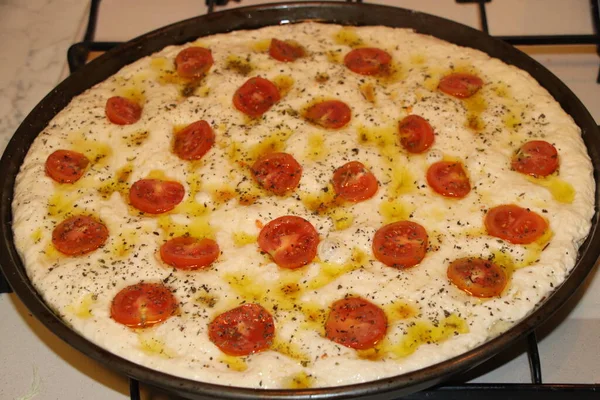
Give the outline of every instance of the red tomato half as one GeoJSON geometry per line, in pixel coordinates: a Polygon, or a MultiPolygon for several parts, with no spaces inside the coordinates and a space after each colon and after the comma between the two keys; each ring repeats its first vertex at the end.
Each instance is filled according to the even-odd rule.
{"type": "Polygon", "coordinates": [[[251,168],[252,173],[257,182],[265,189],[277,195],[283,195],[297,187],[300,181],[302,174],[302,168],[292,155],[280,152],[281,153],[269,153],[258,158],[251,168]]]}
{"type": "Polygon", "coordinates": [[[279,61],[285,62],[289,62],[294,61],[299,58],[303,57],[305,53],[303,48],[299,45],[286,41],[281,41],[277,39],[273,38],[270,44],[269,53],[271,57],[279,61]]]}
{"type": "Polygon", "coordinates": [[[118,96],[113,96],[106,101],[105,112],[108,119],[113,123],[119,125],[128,125],[137,122],[141,117],[142,109],[140,105],[126,98],[118,96]]]}
{"type": "Polygon", "coordinates": [[[440,161],[431,165],[427,172],[427,182],[432,189],[439,194],[446,197],[459,198],[465,197],[471,190],[470,182],[463,165],[461,162],[440,161]]]}
{"type": "Polygon", "coordinates": [[[360,297],[350,297],[336,301],[332,304],[330,312],[325,325],[326,337],[335,342],[347,347],[361,350],[371,348],[377,344],[385,336],[387,329],[387,317],[381,308],[374,304],[360,297]]]}
{"type": "Polygon", "coordinates": [[[245,82],[235,93],[233,99],[234,106],[240,111],[251,117],[256,117],[260,116],[270,109],[270,108],[281,99],[280,94],[276,86],[268,80],[260,77],[254,77],[245,82]]]}
{"type": "Polygon", "coordinates": [[[275,327],[273,319],[269,312],[259,304],[245,304],[217,316],[208,326],[210,340],[225,353],[232,356],[245,356],[268,349],[271,345],[274,337],[275,327]]]}
{"type": "Polygon", "coordinates": [[[185,193],[184,187],[179,182],[171,181],[164,181],[156,179],[142,179],[135,182],[131,187],[129,193],[129,199],[132,206],[143,212],[154,214],[164,213],[171,210],[182,201],[185,193]]]}
{"type": "Polygon", "coordinates": [[[336,100],[330,100],[314,104],[306,110],[305,117],[308,121],[312,123],[328,129],[339,129],[347,125],[351,118],[351,109],[346,103],[336,100]]]}
{"type": "Polygon", "coordinates": [[[184,236],[180,236],[172,239],[163,244],[160,248],[160,254],[163,262],[176,268],[184,270],[193,270],[209,266],[217,259],[220,253],[220,249],[218,245],[214,240],[206,238],[200,239],[184,236]]]}
{"type": "Polygon", "coordinates": [[[420,263],[425,256],[428,245],[428,236],[426,230],[420,225],[414,222],[408,221],[399,221],[384,226],[376,232],[373,239],[372,248],[374,256],[381,262],[388,266],[401,269],[412,267],[420,263]]]}
{"type": "Polygon", "coordinates": [[[94,251],[105,243],[109,234],[108,230],[103,223],[89,216],[80,215],[71,217],[65,220],[55,227],[52,234],[52,242],[55,248],[60,252],[67,255],[72,256],[82,255],[94,251]]]}
{"type": "Polygon", "coordinates": [[[84,173],[90,161],[82,154],[74,151],[66,150],[58,150],[49,155],[45,164],[45,170],[47,175],[58,183],[73,183],[79,180],[84,173]]]}
{"type": "Polygon", "coordinates": [[[182,77],[190,79],[193,78],[198,78],[206,74],[214,63],[211,50],[201,47],[189,47],[179,52],[175,59],[175,63],[177,74],[182,77]]]}
{"type": "Polygon", "coordinates": [[[434,141],[434,133],[432,128],[428,121],[417,115],[409,115],[399,122],[399,135],[402,146],[410,153],[423,153],[431,147],[434,141]]]}
{"type": "Polygon", "coordinates": [[[383,50],[376,48],[359,48],[351,51],[344,57],[344,64],[353,72],[363,75],[384,75],[389,73],[389,68],[392,58],[390,54],[383,50]]]}
{"type": "Polygon", "coordinates": [[[182,159],[187,160],[197,160],[202,158],[212,147],[215,141],[215,136],[213,131],[209,124],[204,119],[193,123],[187,126],[183,129],[175,134],[175,138],[173,144],[173,152],[182,159]]]}
{"type": "Polygon", "coordinates": [[[162,284],[154,283],[144,283],[142,282],[122,289],[115,297],[112,302],[111,309],[111,318],[117,322],[132,328],[147,328],[162,322],[174,315],[178,308],[177,301],[170,289],[162,284]]]}
{"type": "Polygon", "coordinates": [[[352,202],[359,202],[370,198],[374,196],[378,189],[378,182],[374,175],[361,163],[356,161],[351,161],[336,169],[333,176],[333,186],[336,194],[345,200],[352,202]]]}
{"type": "Polygon", "coordinates": [[[503,269],[499,266],[486,259],[468,257],[455,260],[448,266],[447,275],[450,281],[460,289],[473,296],[483,298],[498,296],[502,293],[507,283],[507,276],[503,269]]]}
{"type": "Polygon", "coordinates": [[[293,269],[301,267],[311,262],[316,255],[319,241],[318,233],[310,222],[302,218],[295,216],[283,216],[271,221],[262,228],[258,238],[258,245],[265,252],[269,253],[277,265],[283,268],[293,269]]]}
{"type": "Polygon", "coordinates": [[[461,99],[470,97],[480,90],[483,85],[483,81],[476,75],[465,73],[451,73],[440,80],[438,87],[442,92],[461,99]]]}
{"type": "Polygon", "coordinates": [[[545,141],[531,141],[522,145],[513,156],[511,165],[513,169],[521,173],[531,175],[535,177],[540,176],[547,176],[553,173],[558,169],[559,163],[557,150],[553,145],[545,141]]]}
{"type": "Polygon", "coordinates": [[[508,241],[514,244],[528,244],[533,242],[542,236],[548,228],[548,224],[546,220],[536,213],[530,210],[514,205],[500,205],[489,210],[485,216],[484,223],[488,234],[508,241]]]}

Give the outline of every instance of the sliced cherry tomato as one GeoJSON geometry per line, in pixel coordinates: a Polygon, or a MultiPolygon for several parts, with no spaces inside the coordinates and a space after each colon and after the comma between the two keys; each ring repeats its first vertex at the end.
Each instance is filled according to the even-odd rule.
{"type": "Polygon", "coordinates": [[[277,87],[270,81],[264,78],[258,77],[253,77],[244,83],[235,93],[233,99],[234,106],[240,111],[251,117],[256,117],[260,116],[270,109],[273,105],[279,101],[281,97],[277,87]]]}
{"type": "Polygon", "coordinates": [[[312,123],[328,129],[339,129],[347,125],[351,118],[351,108],[345,103],[338,100],[328,100],[312,105],[306,110],[305,117],[308,121],[312,123]]]}
{"type": "Polygon", "coordinates": [[[170,289],[162,284],[156,283],[144,283],[142,282],[122,289],[114,298],[111,305],[111,318],[117,322],[132,328],[147,328],[162,322],[174,315],[178,307],[177,301],[170,289]]]}
{"type": "Polygon", "coordinates": [[[363,75],[385,75],[389,73],[390,64],[392,59],[391,55],[385,51],[377,48],[359,48],[351,51],[344,57],[344,64],[353,72],[363,75]]]}
{"type": "Polygon", "coordinates": [[[528,244],[533,242],[542,236],[548,228],[548,224],[546,220],[536,213],[528,209],[512,205],[501,205],[488,210],[484,220],[485,227],[489,235],[501,238],[515,244],[528,244]]]}
{"type": "Polygon", "coordinates": [[[555,172],[558,168],[559,163],[557,150],[553,145],[545,141],[531,141],[522,145],[513,156],[511,165],[513,169],[521,173],[531,175],[535,177],[540,176],[547,176],[555,172]]]}
{"type": "Polygon", "coordinates": [[[115,96],[108,99],[106,103],[105,112],[108,119],[113,123],[119,125],[128,125],[137,122],[141,117],[142,109],[140,105],[128,99],[119,96],[115,96]]]}
{"type": "Polygon", "coordinates": [[[220,253],[220,249],[218,245],[214,240],[206,238],[198,239],[187,236],[181,236],[169,240],[160,247],[160,254],[163,262],[176,268],[184,270],[193,270],[209,266],[217,259],[220,253]]]}
{"type": "Polygon", "coordinates": [[[502,268],[489,260],[478,258],[468,257],[455,260],[449,266],[447,272],[448,279],[461,290],[473,296],[484,298],[499,296],[504,289],[507,283],[507,278],[506,274],[502,268]]]}
{"type": "Polygon", "coordinates": [[[209,124],[204,119],[193,123],[176,133],[173,145],[173,152],[182,159],[187,160],[197,160],[202,158],[212,147],[215,141],[215,136],[213,131],[209,124]]]}
{"type": "Polygon", "coordinates": [[[428,245],[428,236],[426,230],[419,224],[409,221],[399,221],[384,226],[376,232],[373,239],[372,248],[375,257],[381,262],[388,266],[400,269],[412,267],[420,263],[425,256],[428,245]]]}
{"type": "Polygon", "coordinates": [[[179,52],[175,59],[175,63],[177,74],[182,77],[190,79],[193,78],[198,78],[206,74],[214,63],[211,50],[201,47],[189,47],[179,52]]]}
{"type": "Polygon", "coordinates": [[[251,303],[242,305],[217,316],[208,326],[210,340],[225,353],[232,356],[245,356],[268,349],[271,345],[274,338],[275,328],[274,320],[269,312],[264,308],[258,304],[251,303]]]}
{"type": "Polygon", "coordinates": [[[282,195],[296,188],[300,181],[302,174],[302,166],[296,161],[292,155],[280,152],[281,153],[270,153],[259,157],[252,167],[251,170],[254,177],[261,186],[267,190],[277,195],[282,195]]]}
{"type": "Polygon", "coordinates": [[[258,245],[264,251],[270,254],[276,264],[283,268],[293,269],[301,267],[311,262],[316,255],[319,241],[318,233],[310,222],[302,218],[295,216],[283,216],[271,221],[262,228],[258,238],[258,245]]]}
{"type": "Polygon", "coordinates": [[[108,230],[104,224],[92,217],[80,215],[68,218],[55,227],[52,234],[52,242],[55,248],[62,253],[71,256],[82,255],[94,251],[105,243],[109,234],[108,230]]]}
{"type": "Polygon", "coordinates": [[[345,200],[352,202],[359,202],[370,198],[374,196],[378,189],[378,182],[374,175],[361,163],[355,161],[351,161],[336,169],[333,176],[333,186],[336,194],[345,200]]]}
{"type": "Polygon", "coordinates": [[[73,183],[77,181],[82,177],[89,162],[89,161],[85,155],[74,151],[66,150],[57,150],[48,156],[45,165],[46,174],[55,181],[61,183],[73,183]]]}
{"type": "Polygon", "coordinates": [[[432,128],[428,121],[417,115],[409,115],[399,122],[399,135],[402,146],[410,153],[423,153],[431,147],[434,141],[434,133],[432,128]]]}
{"type": "Polygon", "coordinates": [[[270,44],[269,53],[271,57],[279,61],[286,62],[294,61],[299,58],[303,57],[305,54],[304,49],[300,45],[287,41],[281,41],[277,39],[273,38],[270,44]]]}
{"type": "Polygon", "coordinates": [[[129,198],[131,205],[141,211],[152,214],[157,214],[166,212],[171,210],[182,201],[185,193],[184,187],[179,182],[171,181],[164,181],[156,179],[142,179],[135,182],[130,189],[129,194],[129,198]]]}
{"type": "Polygon", "coordinates": [[[335,342],[347,347],[361,350],[371,348],[384,338],[387,330],[387,317],[381,308],[374,304],[360,297],[349,297],[337,301],[332,304],[330,312],[325,324],[326,337],[335,342]]]}
{"type": "Polygon", "coordinates": [[[465,73],[451,73],[440,80],[438,87],[442,92],[461,99],[470,97],[480,90],[483,85],[483,81],[476,75],[465,73]]]}
{"type": "Polygon", "coordinates": [[[465,197],[470,192],[471,188],[470,182],[463,165],[461,162],[447,161],[440,161],[431,165],[427,172],[427,182],[432,189],[439,194],[446,197],[461,198],[465,197]]]}

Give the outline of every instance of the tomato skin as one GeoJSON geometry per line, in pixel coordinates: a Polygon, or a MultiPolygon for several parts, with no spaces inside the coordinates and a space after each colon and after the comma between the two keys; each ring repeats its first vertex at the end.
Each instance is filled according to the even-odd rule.
{"type": "Polygon", "coordinates": [[[536,177],[540,176],[544,177],[553,173],[558,169],[559,163],[558,153],[555,147],[551,144],[545,141],[529,141],[520,147],[513,156],[511,164],[512,168],[518,172],[536,177]]]}
{"type": "Polygon", "coordinates": [[[374,175],[361,163],[357,161],[351,161],[336,169],[333,176],[333,186],[337,195],[347,201],[354,202],[359,202],[373,197],[376,193],[379,187],[378,182],[374,175]]]}
{"type": "Polygon", "coordinates": [[[345,103],[338,100],[327,100],[329,101],[324,101],[314,104],[307,109],[305,113],[305,117],[309,122],[327,129],[339,129],[347,125],[351,119],[351,108],[345,103]]]}
{"type": "Polygon", "coordinates": [[[363,75],[384,75],[389,74],[389,68],[392,58],[390,54],[383,50],[376,48],[359,48],[351,51],[345,56],[344,61],[345,66],[354,72],[363,75]]]}
{"type": "Polygon", "coordinates": [[[202,77],[204,75],[209,71],[214,62],[211,50],[201,47],[194,46],[184,49],[177,54],[175,61],[176,70],[178,75],[184,78],[190,79],[202,77]]]}
{"type": "Polygon", "coordinates": [[[55,181],[59,183],[73,183],[79,180],[83,175],[86,169],[89,164],[89,160],[82,154],[74,151],[66,150],[57,150],[48,156],[45,165],[46,174],[55,181]]]}
{"type": "Polygon", "coordinates": [[[235,93],[233,99],[234,106],[240,111],[251,117],[258,117],[266,112],[276,103],[280,100],[281,96],[276,86],[267,79],[259,77],[253,77],[244,83],[235,93]]]}
{"type": "Polygon", "coordinates": [[[388,224],[382,227],[375,233],[372,244],[373,253],[376,259],[388,266],[399,269],[403,269],[412,267],[420,263],[426,254],[428,243],[428,235],[425,229],[421,225],[411,221],[399,221],[388,224]]]}
{"type": "Polygon", "coordinates": [[[265,189],[277,195],[281,196],[294,189],[299,185],[303,170],[300,164],[295,160],[293,156],[287,153],[279,152],[275,153],[269,153],[258,158],[251,168],[251,171],[256,181],[265,189]]]}
{"type": "Polygon", "coordinates": [[[104,244],[108,238],[109,234],[108,230],[104,224],[92,217],[83,215],[71,217],[63,221],[55,227],[52,233],[52,242],[55,248],[60,252],[69,256],[76,256],[86,254],[95,250],[104,244]]]}
{"type": "Polygon", "coordinates": [[[129,125],[137,122],[141,117],[142,109],[140,105],[126,98],[118,96],[114,96],[107,100],[105,108],[105,113],[110,122],[119,125],[129,125]]]}
{"type": "Polygon", "coordinates": [[[220,254],[220,249],[217,243],[213,240],[208,238],[198,239],[187,236],[181,236],[169,240],[160,247],[160,255],[163,262],[178,269],[185,270],[194,270],[210,266],[216,260],[220,254]]]}
{"type": "Polygon", "coordinates": [[[239,306],[218,316],[208,325],[209,335],[209,339],[222,351],[226,354],[233,356],[245,356],[268,349],[271,345],[274,337],[275,330],[275,326],[273,318],[267,310],[258,304],[250,303],[239,306]]]}
{"type": "Polygon", "coordinates": [[[499,296],[507,285],[507,278],[506,274],[502,268],[496,264],[486,259],[470,257],[456,259],[449,266],[447,270],[447,276],[450,281],[461,290],[473,296],[481,298],[487,298],[499,296]]]}
{"type": "Polygon", "coordinates": [[[179,304],[169,288],[159,283],[147,283],[141,282],[122,289],[114,298],[111,305],[111,318],[121,324],[133,328],[147,328],[165,321],[176,313],[179,304]]]}
{"type": "Polygon", "coordinates": [[[447,94],[462,99],[470,97],[479,91],[483,85],[483,81],[476,75],[465,73],[452,73],[445,76],[439,82],[438,89],[447,94]]]}
{"type": "Polygon", "coordinates": [[[129,193],[129,199],[132,206],[143,212],[151,214],[160,214],[171,210],[181,202],[185,194],[185,189],[179,182],[171,181],[164,181],[156,179],[142,179],[135,182],[131,187],[129,193]]]}
{"type": "Polygon", "coordinates": [[[467,196],[471,189],[470,182],[462,162],[446,161],[440,161],[431,165],[427,172],[427,181],[430,187],[436,192],[444,197],[461,198],[467,196]]]}
{"type": "Polygon", "coordinates": [[[513,204],[508,205],[502,205],[491,208],[486,214],[484,224],[489,235],[500,238],[514,244],[530,244],[539,238],[544,235],[549,226],[547,221],[535,212],[518,206],[513,204]]]}
{"type": "Polygon", "coordinates": [[[416,154],[425,152],[433,145],[434,139],[434,133],[432,128],[428,121],[417,115],[409,115],[399,122],[398,128],[401,145],[410,153],[414,153],[416,154]]]}
{"type": "Polygon", "coordinates": [[[355,349],[362,350],[374,347],[385,336],[387,329],[387,317],[381,308],[374,304],[360,297],[349,297],[337,301],[332,304],[331,309],[325,324],[326,337],[331,340],[344,346],[355,349]]]}
{"type": "Polygon", "coordinates": [[[295,216],[282,216],[271,221],[261,229],[258,239],[258,245],[265,252],[269,253],[276,264],[280,267],[290,269],[295,269],[303,266],[311,262],[316,255],[319,241],[318,233],[310,222],[302,218],[295,216]]]}
{"type": "Polygon", "coordinates": [[[271,41],[269,49],[269,53],[271,57],[279,61],[286,62],[291,62],[305,55],[304,49],[299,45],[286,41],[281,41],[275,38],[274,37],[271,41]]]}
{"type": "Polygon", "coordinates": [[[173,145],[173,152],[180,158],[186,160],[199,160],[211,149],[214,144],[215,140],[214,132],[210,125],[204,120],[199,120],[187,126],[183,129],[175,134],[173,145]]]}

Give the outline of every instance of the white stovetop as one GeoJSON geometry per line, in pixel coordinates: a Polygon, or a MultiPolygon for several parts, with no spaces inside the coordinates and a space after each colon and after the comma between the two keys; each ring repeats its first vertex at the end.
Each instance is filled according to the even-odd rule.
{"type": "MultiPolygon", "coordinates": [[[[0,94],[3,100],[0,104],[0,152],[4,151],[6,144],[19,124],[38,101],[66,75],[66,50],[70,44],[80,40],[87,20],[88,2],[77,0],[0,0],[0,94]]],[[[0,302],[0,399],[62,399],[128,399],[128,380],[110,371],[76,351],[56,337],[32,317],[14,294],[1,294],[0,302]]],[[[595,349],[600,345],[600,277],[596,268],[576,297],[553,319],[538,330],[544,382],[600,383],[600,366],[595,349]]],[[[499,35],[526,34],[586,34],[592,32],[588,0],[494,0],[487,7],[491,34],[499,35]]],[[[206,13],[205,0],[102,0],[96,39],[109,41],[129,39],[169,23],[206,13]]],[[[595,83],[600,60],[592,46],[574,47],[528,48],[527,52],[547,67],[566,83],[586,105],[596,120],[600,123],[600,85],[595,83]]],[[[453,0],[373,0],[370,2],[404,7],[439,15],[478,28],[478,13],[475,5],[459,5],[453,0]]],[[[529,368],[522,348],[516,348],[478,371],[473,377],[477,382],[528,382],[529,368]]],[[[272,2],[268,0],[230,0],[230,5],[216,10],[272,2]]],[[[154,394],[143,396],[151,399],[167,398],[154,394]]]]}

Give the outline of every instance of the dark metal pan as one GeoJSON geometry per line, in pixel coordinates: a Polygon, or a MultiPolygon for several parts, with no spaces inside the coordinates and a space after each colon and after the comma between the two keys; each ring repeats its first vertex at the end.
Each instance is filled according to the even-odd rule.
{"type": "Polygon", "coordinates": [[[599,191],[596,187],[596,210],[590,235],[580,248],[578,262],[567,280],[528,317],[507,332],[464,354],[446,361],[411,373],[367,383],[331,388],[296,390],[258,390],[228,387],[198,382],[172,376],[140,366],[108,352],[88,341],[65,325],[45,304],[28,279],[13,242],[11,207],[15,177],[30,145],[48,123],[73,97],[115,73],[123,66],[172,44],[180,44],[202,36],[242,29],[252,29],[288,22],[315,20],[350,25],[382,25],[413,28],[418,32],[435,36],[459,45],[475,48],[529,72],[541,85],[545,87],[582,129],[584,142],[593,161],[596,180],[600,174],[600,142],[596,123],[582,104],[562,82],[537,62],[508,44],[471,28],[442,18],[398,8],[374,5],[347,3],[302,2],[298,3],[284,3],[242,8],[197,17],[154,31],[124,44],[102,56],[68,78],[42,100],[23,122],[8,145],[0,164],[1,203],[0,261],[5,275],[13,289],[34,315],[54,333],[80,351],[120,373],[168,390],[183,396],[197,399],[216,398],[241,399],[335,399],[359,397],[381,399],[404,395],[435,385],[488,359],[531,331],[555,312],[572,295],[592,269],[600,253],[600,234],[598,226],[599,191]]]}

